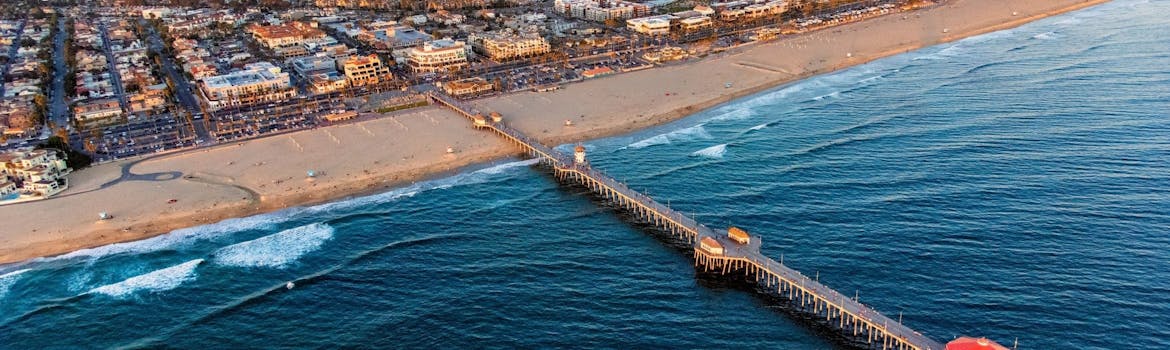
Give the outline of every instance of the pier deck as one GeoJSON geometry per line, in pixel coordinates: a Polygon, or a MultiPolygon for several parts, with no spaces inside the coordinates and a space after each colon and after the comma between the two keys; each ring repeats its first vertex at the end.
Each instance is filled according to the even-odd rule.
{"type": "Polygon", "coordinates": [[[760,253],[760,238],[752,235],[748,243],[742,244],[729,238],[726,229],[712,229],[629,187],[571,155],[541,144],[503,123],[499,115],[486,116],[448,96],[433,92],[429,95],[433,101],[456,111],[472,120],[475,127],[492,131],[517,145],[530,155],[551,166],[560,181],[582,185],[642,221],[662,229],[676,238],[693,245],[696,266],[706,272],[727,275],[741,275],[767,293],[788,301],[793,309],[820,323],[837,330],[845,338],[862,347],[878,349],[894,349],[943,350],[943,345],[880,313],[852,298],[846,296],[760,253]],[[700,247],[699,242],[708,237],[714,239],[724,248],[722,252],[714,253],[700,247]]]}

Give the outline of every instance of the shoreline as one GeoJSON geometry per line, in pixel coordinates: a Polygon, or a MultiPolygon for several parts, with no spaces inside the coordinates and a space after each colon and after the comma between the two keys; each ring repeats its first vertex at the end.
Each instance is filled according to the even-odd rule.
{"type": "MultiPolygon", "coordinates": [[[[308,206],[374,194],[420,181],[442,178],[520,154],[517,150],[488,135],[477,134],[462,118],[433,106],[355,124],[321,128],[251,140],[232,145],[103,164],[83,171],[85,176],[71,192],[59,197],[13,207],[27,207],[31,213],[21,217],[32,231],[0,235],[0,267],[38,257],[58,255],[82,249],[154,237],[178,229],[301,206],[308,206]],[[82,216],[90,213],[78,213],[120,199],[141,200],[112,210],[116,218],[110,222],[91,222],[77,217],[71,222],[56,222],[50,214],[82,216]],[[184,177],[166,182],[129,181],[105,188],[92,188],[117,173],[120,178],[123,166],[134,175],[178,170],[184,177]],[[359,155],[361,162],[338,158],[375,148],[365,142],[389,145],[373,155],[359,155]],[[319,178],[304,179],[302,170],[317,166],[329,169],[319,178]],[[180,206],[157,208],[144,203],[163,203],[169,196],[184,198],[180,206]],[[455,155],[442,153],[443,141],[459,150],[455,155]],[[304,157],[284,157],[298,150],[304,157]],[[278,163],[274,171],[266,168],[269,162],[278,163]]],[[[929,40],[880,46],[880,51],[848,57],[815,52],[807,56],[809,64],[800,67],[798,57],[781,62],[767,61],[766,66],[789,64],[769,75],[743,68],[735,60],[768,53],[813,38],[828,40],[858,35],[845,32],[880,26],[908,25],[907,15],[914,15],[913,21],[925,22],[973,7],[991,6],[967,0],[956,0],[938,6],[829,27],[747,47],[693,61],[575,83],[553,93],[518,93],[471,101],[487,110],[501,111],[515,126],[547,144],[558,145],[633,133],[667,124],[745,97],[793,84],[808,78],[903,53],[987,33],[1013,28],[1033,21],[1101,4],[1109,0],[1049,0],[1035,7],[1048,7],[1018,16],[988,15],[991,25],[977,25],[929,40]],[[680,86],[696,75],[700,81],[733,77],[751,81],[732,91],[695,89],[683,102],[662,101],[659,91],[641,92],[643,99],[621,96],[652,111],[646,116],[631,117],[620,101],[613,106],[580,107],[579,127],[557,129],[562,120],[547,117],[565,113],[565,108],[551,99],[565,99],[582,104],[613,97],[610,91],[637,82],[666,77],[682,80],[680,86]],[[699,71],[714,71],[714,77],[702,76],[699,71]]],[[[831,44],[815,44],[814,49],[832,50],[831,44]]]]}

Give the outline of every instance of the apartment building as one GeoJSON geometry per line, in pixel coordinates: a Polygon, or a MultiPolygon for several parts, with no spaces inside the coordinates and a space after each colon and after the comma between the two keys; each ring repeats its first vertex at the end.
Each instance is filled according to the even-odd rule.
{"type": "Polygon", "coordinates": [[[74,120],[77,124],[86,126],[112,124],[120,121],[123,115],[123,111],[119,105],[119,101],[115,98],[105,98],[103,99],[95,99],[77,103],[73,108],[73,114],[74,120]]]}
{"type": "Polygon", "coordinates": [[[493,33],[489,32],[472,34],[469,38],[472,42],[473,47],[476,51],[485,55],[493,60],[500,61],[505,61],[540,55],[550,51],[550,46],[544,38],[534,34],[520,35],[501,33],[493,33]]]}
{"type": "Polygon", "coordinates": [[[567,16],[572,17],[585,19],[593,21],[604,22],[611,19],[618,20],[647,16],[651,13],[651,9],[649,5],[630,1],[616,0],[554,0],[554,10],[567,16]]]}
{"type": "Polygon", "coordinates": [[[16,151],[4,153],[0,153],[0,195],[8,195],[18,192],[36,197],[45,197],[59,192],[67,186],[64,176],[70,173],[71,169],[67,167],[65,160],[58,156],[57,152],[49,149],[36,149],[25,151],[16,151]]]}

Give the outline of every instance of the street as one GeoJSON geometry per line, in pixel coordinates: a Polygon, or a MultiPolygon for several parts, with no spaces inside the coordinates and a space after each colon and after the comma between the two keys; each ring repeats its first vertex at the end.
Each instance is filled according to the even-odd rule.
{"type": "MultiPolygon", "coordinates": [[[[149,33],[149,47],[151,51],[155,52],[159,55],[163,71],[164,71],[174,84],[174,93],[179,100],[180,104],[192,115],[200,115],[201,110],[189,82],[186,77],[176,69],[176,66],[171,56],[166,54],[164,49],[164,45],[159,34],[154,27],[150,25],[143,20],[139,21],[149,33]]],[[[206,124],[203,120],[197,120],[191,119],[197,138],[201,142],[213,142],[214,138],[211,137],[206,124]]]]}

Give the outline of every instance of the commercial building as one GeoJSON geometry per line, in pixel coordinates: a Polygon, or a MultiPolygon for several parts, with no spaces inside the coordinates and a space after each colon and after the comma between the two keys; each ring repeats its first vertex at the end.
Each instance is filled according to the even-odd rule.
{"type": "Polygon", "coordinates": [[[337,72],[337,60],[325,54],[318,54],[316,55],[298,58],[291,60],[292,68],[300,77],[309,77],[317,74],[333,72],[337,72]]]}
{"type": "Polygon", "coordinates": [[[452,96],[471,96],[486,93],[492,91],[494,88],[493,84],[480,77],[474,77],[460,80],[440,83],[440,87],[448,94],[452,96]]]}
{"type": "Polygon", "coordinates": [[[351,57],[345,61],[342,66],[342,70],[348,82],[352,86],[361,86],[365,85],[376,84],[382,81],[392,79],[388,67],[384,66],[378,56],[372,54],[367,56],[357,56],[351,57]]]}
{"type": "Polygon", "coordinates": [[[697,16],[679,20],[679,28],[684,31],[695,31],[700,30],[707,29],[712,27],[712,22],[711,18],[704,16],[697,16]]]}
{"type": "Polygon", "coordinates": [[[324,40],[328,37],[323,31],[308,24],[300,22],[292,22],[288,24],[263,26],[259,25],[253,25],[249,28],[254,38],[259,42],[270,49],[304,45],[306,43],[324,40]]]}
{"type": "Polygon", "coordinates": [[[449,72],[460,70],[468,67],[468,54],[467,52],[470,48],[462,41],[453,40],[448,38],[424,43],[421,47],[417,47],[410,50],[408,56],[408,63],[412,71],[416,73],[449,72]]]}
{"type": "Polygon", "coordinates": [[[474,34],[469,37],[475,50],[496,61],[504,61],[540,55],[550,51],[550,46],[544,38],[534,34],[520,35],[501,33],[489,33],[474,34]]]}
{"type": "Polygon", "coordinates": [[[291,85],[288,73],[268,62],[259,62],[247,65],[244,70],[224,75],[209,77],[202,80],[199,85],[201,97],[207,108],[214,111],[224,107],[248,104],[267,101],[281,101],[295,96],[296,92],[291,85]]]}
{"type": "Polygon", "coordinates": [[[666,35],[670,33],[671,25],[671,21],[677,18],[672,15],[667,14],[629,19],[626,21],[628,29],[640,33],[650,35],[666,35]]]}
{"type": "Polygon", "coordinates": [[[349,82],[346,78],[336,71],[331,71],[326,73],[320,73],[309,76],[309,90],[315,94],[324,94],[343,90],[349,86],[349,82]]]}

